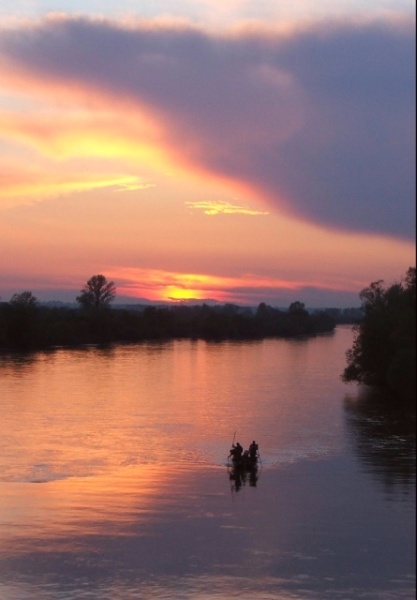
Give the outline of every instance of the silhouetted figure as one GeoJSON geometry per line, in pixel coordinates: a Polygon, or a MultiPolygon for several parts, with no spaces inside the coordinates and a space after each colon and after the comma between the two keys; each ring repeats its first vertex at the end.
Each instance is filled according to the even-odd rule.
{"type": "Polygon", "coordinates": [[[243,448],[240,444],[241,443],[237,442],[236,445],[233,445],[231,450],[230,453],[232,457],[235,461],[240,461],[242,456],[243,448]]]}
{"type": "Polygon", "coordinates": [[[258,448],[259,450],[258,443],[257,445],[254,439],[253,441],[249,447],[249,457],[252,459],[256,459],[258,455],[258,448]]]}

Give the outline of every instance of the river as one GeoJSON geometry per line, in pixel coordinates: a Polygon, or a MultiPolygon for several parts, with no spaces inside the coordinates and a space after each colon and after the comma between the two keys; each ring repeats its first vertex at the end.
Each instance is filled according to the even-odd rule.
{"type": "Polygon", "coordinates": [[[0,600],[129,600],[133,599],[200,600],[248,599],[394,600],[415,598],[415,422],[400,413],[383,410],[367,392],[340,380],[347,349],[352,345],[352,328],[340,325],[334,333],[308,339],[210,343],[202,341],[177,340],[100,348],[57,349],[26,355],[0,355],[0,600]],[[255,476],[241,479],[226,464],[232,440],[247,447],[254,438],[260,446],[261,464],[255,476]]]}

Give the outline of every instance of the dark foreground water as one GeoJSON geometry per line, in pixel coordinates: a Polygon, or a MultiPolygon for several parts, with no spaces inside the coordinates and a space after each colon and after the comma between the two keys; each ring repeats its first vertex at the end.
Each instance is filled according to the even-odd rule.
{"type": "Polygon", "coordinates": [[[212,344],[184,341],[103,349],[59,350],[26,357],[4,356],[0,360],[0,600],[35,600],[225,599],[410,599],[415,597],[415,423],[407,416],[380,408],[384,403],[340,382],[345,350],[352,344],[352,330],[342,327],[332,335],[307,340],[212,344]],[[234,436],[246,447],[254,437],[260,445],[262,464],[255,477],[239,480],[227,465],[227,454],[234,436]]]}

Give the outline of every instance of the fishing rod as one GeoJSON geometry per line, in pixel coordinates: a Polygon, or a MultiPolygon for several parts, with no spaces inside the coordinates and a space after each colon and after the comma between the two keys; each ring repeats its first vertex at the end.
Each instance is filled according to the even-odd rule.
{"type": "MultiPolygon", "coordinates": [[[[232,447],[233,449],[236,433],[236,429],[234,432],[232,443],[232,447]]],[[[228,459],[231,455],[231,451],[228,456],[228,459]]]]}

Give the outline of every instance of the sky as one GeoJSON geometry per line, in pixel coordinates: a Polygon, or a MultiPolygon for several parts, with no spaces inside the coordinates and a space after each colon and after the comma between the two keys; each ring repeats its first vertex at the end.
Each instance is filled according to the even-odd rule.
{"type": "Polygon", "coordinates": [[[82,0],[2,0],[0,27],[0,299],[5,302],[15,293],[30,289],[40,300],[74,301],[87,280],[99,272],[116,284],[118,301],[214,300],[249,305],[287,306],[298,299],[310,307],[358,307],[360,291],[374,280],[399,281],[415,260],[415,10],[413,1],[353,0],[175,0],[82,0]]]}

